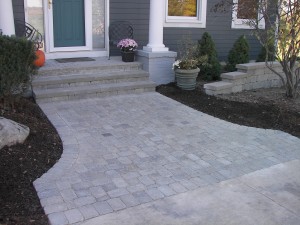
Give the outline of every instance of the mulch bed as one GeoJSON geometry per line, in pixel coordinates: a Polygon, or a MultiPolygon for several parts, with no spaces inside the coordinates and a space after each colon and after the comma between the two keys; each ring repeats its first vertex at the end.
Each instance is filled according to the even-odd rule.
{"type": "Polygon", "coordinates": [[[22,99],[15,103],[14,110],[5,110],[0,108],[0,116],[16,121],[30,127],[30,134],[24,144],[20,144],[10,147],[5,147],[0,150],[1,159],[0,162],[0,224],[37,225],[45,225],[49,224],[48,220],[44,213],[34,188],[32,182],[43,174],[55,164],[62,154],[62,143],[56,131],[40,109],[32,100],[26,99],[22,99]]]}
{"type": "MultiPolygon", "coordinates": [[[[269,129],[281,130],[300,138],[300,114],[299,105],[295,108],[295,104],[299,104],[299,101],[289,100],[284,97],[280,98],[274,98],[275,94],[273,93],[269,93],[268,90],[260,90],[249,92],[244,92],[227,96],[221,96],[217,97],[206,95],[203,90],[203,82],[199,81],[195,91],[184,91],[180,89],[173,83],[166,85],[157,86],[157,92],[191,107],[197,110],[230,122],[242,125],[260,128],[269,129]]],[[[273,92],[281,92],[283,90],[273,89],[273,92]]]]}
{"type": "MultiPolygon", "coordinates": [[[[0,108],[0,116],[8,118],[26,125],[30,127],[31,131],[29,138],[23,144],[10,147],[6,147],[0,150],[1,157],[0,164],[0,224],[16,224],[21,225],[26,224],[45,225],[49,224],[41,206],[38,197],[32,184],[33,181],[39,177],[55,164],[60,157],[62,152],[62,143],[56,131],[36,104],[32,100],[22,99],[15,106],[15,111],[7,111],[0,108]]],[[[284,98],[279,99],[273,99],[274,93],[267,93],[263,91],[251,92],[234,95],[217,97],[209,96],[203,93],[203,85],[200,81],[195,91],[183,91],[176,87],[175,84],[163,85],[157,87],[157,91],[162,94],[189,106],[195,109],[219,118],[235,123],[248,126],[282,130],[300,138],[300,106],[284,98]]]]}

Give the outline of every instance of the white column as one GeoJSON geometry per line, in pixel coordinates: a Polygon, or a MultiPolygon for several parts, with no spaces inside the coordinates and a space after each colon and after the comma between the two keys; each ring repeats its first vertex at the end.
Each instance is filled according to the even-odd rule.
{"type": "Polygon", "coordinates": [[[15,33],[14,17],[13,13],[12,0],[0,0],[0,28],[5,35],[14,35],[15,33]]]}
{"type": "Polygon", "coordinates": [[[145,45],[143,48],[144,51],[151,52],[162,52],[170,50],[164,46],[163,41],[163,29],[164,11],[165,5],[164,7],[165,1],[163,0],[150,0],[150,9],[149,30],[149,42],[146,47],[145,45]]]}

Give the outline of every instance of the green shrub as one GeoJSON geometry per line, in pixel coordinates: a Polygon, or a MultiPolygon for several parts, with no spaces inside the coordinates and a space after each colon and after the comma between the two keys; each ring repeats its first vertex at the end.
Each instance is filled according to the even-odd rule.
{"type": "MultiPolygon", "coordinates": [[[[268,56],[267,60],[270,61],[274,61],[275,59],[274,54],[275,56],[275,50],[274,43],[270,43],[272,44],[268,44],[268,56]]],[[[256,62],[265,62],[266,60],[267,54],[267,50],[265,46],[262,46],[261,50],[257,58],[256,62]]]]}
{"type": "Polygon", "coordinates": [[[225,69],[230,72],[232,71],[236,71],[236,65],[239,64],[248,63],[249,61],[249,45],[247,40],[245,36],[243,34],[242,36],[238,38],[238,39],[234,44],[233,48],[230,51],[228,57],[228,61],[226,66],[225,69]]]}
{"type": "Polygon", "coordinates": [[[28,85],[31,80],[31,76],[36,70],[36,69],[33,63],[35,59],[35,51],[33,43],[23,38],[12,37],[6,36],[0,36],[0,99],[2,102],[11,100],[13,96],[21,94],[28,85]]]}
{"type": "Polygon", "coordinates": [[[219,62],[214,42],[210,34],[206,32],[205,32],[202,37],[198,42],[198,48],[199,56],[205,56],[205,54],[208,58],[208,62],[199,66],[200,70],[200,74],[204,79],[209,80],[219,80],[220,78],[221,70],[221,66],[219,62]]]}

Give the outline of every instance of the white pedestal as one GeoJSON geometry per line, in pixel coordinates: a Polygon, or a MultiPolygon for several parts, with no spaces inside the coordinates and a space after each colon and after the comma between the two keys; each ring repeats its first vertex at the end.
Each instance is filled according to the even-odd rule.
{"type": "Polygon", "coordinates": [[[175,62],[175,58],[177,57],[177,53],[175,52],[170,51],[160,52],[150,52],[142,50],[138,50],[136,56],[136,60],[142,63],[143,63],[143,69],[148,72],[149,72],[150,76],[150,80],[156,83],[157,85],[170,83],[175,81],[175,74],[172,68],[173,63],[175,62]]]}

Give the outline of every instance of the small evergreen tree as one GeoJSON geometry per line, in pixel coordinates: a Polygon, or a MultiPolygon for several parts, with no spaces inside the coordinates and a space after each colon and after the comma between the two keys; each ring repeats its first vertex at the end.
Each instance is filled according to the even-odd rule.
{"type": "Polygon", "coordinates": [[[266,60],[269,61],[275,61],[275,52],[274,41],[270,42],[272,43],[268,43],[268,48],[267,50],[265,46],[262,46],[261,50],[257,58],[256,62],[265,62],[266,60]]]}
{"type": "Polygon", "coordinates": [[[208,58],[208,62],[199,66],[200,70],[200,75],[204,77],[204,79],[209,80],[219,80],[220,78],[221,70],[221,66],[219,62],[214,42],[211,36],[208,32],[205,32],[202,37],[198,42],[198,46],[199,56],[205,56],[205,54],[208,58]]]}
{"type": "Polygon", "coordinates": [[[236,65],[239,64],[248,63],[249,61],[249,45],[247,40],[245,36],[243,35],[238,38],[238,39],[234,44],[233,48],[230,51],[228,57],[228,61],[226,66],[226,70],[230,72],[232,71],[236,71],[236,65]]]}
{"type": "Polygon", "coordinates": [[[34,61],[36,57],[35,52],[34,43],[23,38],[12,37],[6,36],[0,36],[0,105],[13,104],[14,98],[21,94],[31,81],[31,75],[36,71],[36,67],[34,65],[34,61]]]}

